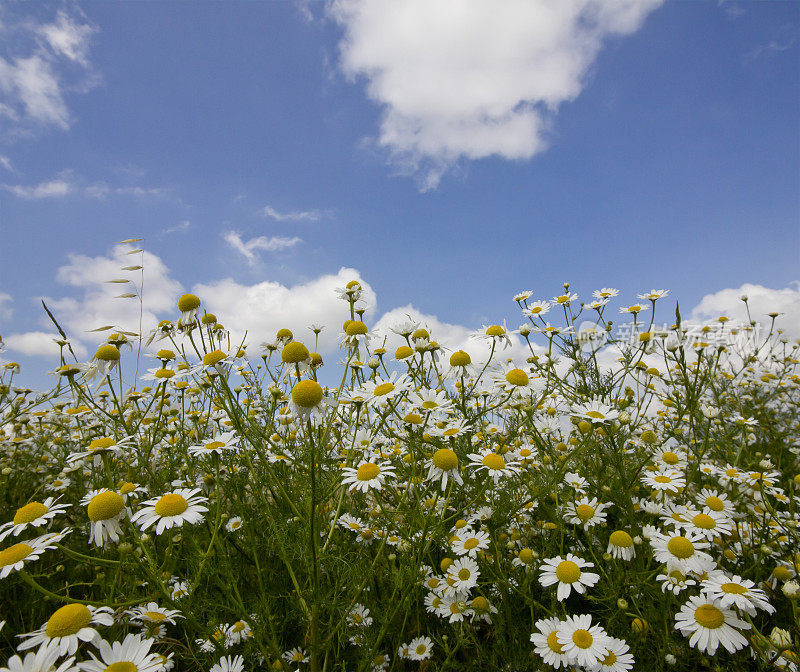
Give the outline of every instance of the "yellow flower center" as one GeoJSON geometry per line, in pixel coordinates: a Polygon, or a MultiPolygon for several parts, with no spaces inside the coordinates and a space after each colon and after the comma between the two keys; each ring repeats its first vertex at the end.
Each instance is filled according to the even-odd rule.
{"type": "Polygon", "coordinates": [[[579,580],[581,573],[580,567],[573,561],[567,560],[560,562],[556,569],[556,578],[562,583],[571,584],[579,580]]]}
{"type": "Polygon", "coordinates": [[[553,631],[547,635],[547,644],[551,650],[558,654],[563,654],[563,650],[562,645],[558,642],[557,631],[553,631]]]}
{"type": "Polygon", "coordinates": [[[711,604],[703,604],[695,610],[694,616],[697,623],[703,627],[711,629],[716,629],[721,627],[724,623],[724,616],[721,610],[711,604]]]}
{"type": "Polygon", "coordinates": [[[619,530],[612,533],[609,539],[611,544],[618,547],[625,548],[630,548],[633,544],[633,540],[629,533],[619,530]]]}
{"type": "Polygon", "coordinates": [[[718,512],[724,510],[724,505],[723,501],[719,498],[715,496],[710,496],[705,499],[705,503],[708,508],[714,511],[718,512]]]}
{"type": "Polygon", "coordinates": [[[243,621],[237,621],[234,625],[232,629],[232,631],[237,633],[242,631],[245,629],[246,625],[243,621]]]}
{"type": "Polygon", "coordinates": [[[458,458],[455,452],[450,449],[442,448],[435,452],[432,458],[432,462],[434,466],[443,471],[450,471],[458,467],[458,458]]]}
{"type": "Polygon", "coordinates": [[[91,613],[87,607],[81,604],[69,604],[57,610],[48,620],[45,628],[46,634],[49,638],[59,638],[77,634],[83,628],[89,625],[92,617],[91,613]]]}
{"type": "Polygon", "coordinates": [[[458,577],[461,581],[465,581],[469,579],[471,577],[471,573],[469,569],[465,568],[462,568],[458,573],[458,577]]]}
{"type": "Polygon", "coordinates": [[[692,520],[693,524],[698,528],[710,530],[716,528],[716,523],[714,519],[710,516],[706,514],[701,513],[694,516],[692,520]]]}
{"type": "Polygon", "coordinates": [[[118,361],[120,358],[120,352],[115,346],[108,344],[99,347],[95,355],[95,359],[102,361],[118,361]]]}
{"type": "Polygon", "coordinates": [[[592,418],[597,419],[604,419],[606,416],[602,413],[596,410],[591,410],[586,412],[586,415],[592,418]]]}
{"type": "Polygon", "coordinates": [[[572,641],[578,648],[587,649],[593,644],[593,637],[590,632],[584,629],[577,629],[572,635],[572,641]]]}
{"type": "Polygon", "coordinates": [[[297,341],[292,341],[285,346],[282,351],[281,356],[282,362],[292,364],[302,362],[308,359],[309,355],[308,349],[301,343],[297,341]]]}
{"type": "Polygon", "coordinates": [[[383,383],[376,386],[374,392],[374,396],[384,396],[392,392],[396,388],[392,383],[386,382],[388,383],[383,383]]]}
{"type": "Polygon", "coordinates": [[[143,615],[152,621],[156,622],[160,622],[166,619],[166,617],[163,613],[154,611],[146,611],[143,615]]]}
{"type": "Polygon", "coordinates": [[[95,522],[107,520],[114,518],[121,512],[124,506],[124,500],[122,496],[115,492],[109,491],[105,491],[94,496],[90,501],[87,508],[87,513],[91,521],[95,522]]]}
{"type": "Polygon", "coordinates": [[[361,321],[355,320],[348,323],[345,331],[348,336],[353,336],[367,334],[368,330],[367,326],[361,321]]]}
{"type": "Polygon", "coordinates": [[[427,651],[427,647],[423,644],[419,644],[416,648],[416,653],[417,655],[421,655],[425,653],[427,651]]]}
{"type": "Polygon", "coordinates": [[[471,364],[471,358],[469,354],[462,350],[460,350],[453,353],[450,358],[450,365],[455,367],[460,366],[466,366],[471,364]]]}
{"type": "Polygon", "coordinates": [[[303,380],[296,384],[292,390],[291,394],[293,402],[299,407],[308,409],[317,406],[323,398],[323,392],[322,388],[316,381],[310,380],[303,380]]]}
{"type": "Polygon", "coordinates": [[[177,493],[171,493],[161,497],[155,505],[154,510],[157,515],[163,517],[168,517],[180,515],[188,509],[188,501],[181,495],[177,493]]]}
{"type": "Polygon", "coordinates": [[[595,509],[591,506],[587,504],[582,504],[576,507],[576,513],[580,520],[585,523],[593,517],[595,513],[595,509]]]}
{"type": "Polygon", "coordinates": [[[749,591],[746,587],[736,583],[730,582],[721,585],[721,590],[726,593],[731,594],[736,594],[740,595],[745,594],[749,591]]]}
{"type": "Polygon", "coordinates": [[[659,475],[654,478],[655,482],[660,483],[671,483],[672,479],[668,476],[663,475],[659,475]]]}
{"type": "Polygon", "coordinates": [[[605,658],[603,659],[602,664],[605,666],[610,667],[615,664],[617,660],[617,656],[613,652],[609,651],[605,658]]]}
{"type": "Polygon", "coordinates": [[[526,372],[519,368],[510,370],[506,375],[505,378],[508,383],[515,386],[523,386],[527,385],[529,381],[529,377],[526,372]]]}
{"type": "Polygon", "coordinates": [[[162,368],[155,371],[155,377],[159,379],[170,379],[175,375],[175,371],[168,369],[162,368]]]}
{"type": "Polygon", "coordinates": [[[492,325],[487,328],[485,333],[489,336],[501,336],[505,334],[505,330],[502,326],[496,325],[492,325]]]}
{"type": "Polygon", "coordinates": [[[25,505],[17,510],[12,521],[16,525],[30,523],[47,513],[49,511],[48,507],[37,501],[33,501],[25,505]]]}
{"type": "Polygon", "coordinates": [[[101,450],[109,448],[115,445],[116,443],[114,439],[109,437],[95,439],[90,442],[89,449],[93,451],[97,450],[101,450]]]}
{"type": "Polygon", "coordinates": [[[680,536],[671,538],[667,545],[668,551],[674,556],[680,559],[685,559],[691,557],[695,553],[694,545],[686,537],[680,536]]]}
{"type": "Polygon", "coordinates": [[[666,463],[671,465],[675,465],[679,462],[679,458],[677,454],[671,451],[667,451],[662,454],[662,460],[666,463]]]}
{"type": "Polygon", "coordinates": [[[119,661],[109,665],[105,668],[104,672],[137,672],[139,668],[134,663],[127,661],[119,661]]]}
{"type": "Polygon", "coordinates": [[[471,550],[475,548],[479,545],[479,540],[473,537],[468,539],[464,543],[464,548],[467,550],[471,550]]]}
{"type": "Polygon", "coordinates": [[[477,611],[482,611],[484,612],[489,610],[490,606],[489,602],[484,596],[479,596],[474,598],[471,604],[472,608],[477,611]]]}
{"type": "Polygon", "coordinates": [[[482,465],[493,471],[501,470],[505,468],[505,461],[503,457],[495,453],[489,453],[483,457],[482,461],[482,465]]]}
{"type": "Polygon", "coordinates": [[[377,464],[370,462],[365,462],[364,464],[360,465],[357,471],[356,476],[359,481],[369,481],[377,477],[380,473],[380,469],[377,464]]]}
{"type": "Polygon", "coordinates": [[[178,310],[183,313],[196,309],[200,306],[200,299],[196,295],[190,294],[184,294],[179,298],[178,303],[178,310]]]}
{"type": "Polygon", "coordinates": [[[216,350],[211,352],[204,355],[202,362],[204,366],[213,366],[217,364],[225,358],[225,354],[220,350],[216,350]]]}
{"type": "Polygon", "coordinates": [[[214,450],[218,448],[221,448],[225,446],[225,443],[221,441],[213,441],[205,444],[205,449],[211,451],[209,450],[214,450]]]}
{"type": "Polygon", "coordinates": [[[135,490],[136,486],[135,483],[127,482],[122,484],[120,488],[120,494],[125,495],[129,494],[135,490]]]}
{"type": "Polygon", "coordinates": [[[396,349],[395,356],[396,360],[401,360],[413,355],[413,351],[411,347],[407,346],[401,346],[396,349]]]}
{"type": "Polygon", "coordinates": [[[24,543],[18,543],[10,547],[0,551],[0,568],[15,564],[30,555],[33,550],[32,547],[24,543]]]}

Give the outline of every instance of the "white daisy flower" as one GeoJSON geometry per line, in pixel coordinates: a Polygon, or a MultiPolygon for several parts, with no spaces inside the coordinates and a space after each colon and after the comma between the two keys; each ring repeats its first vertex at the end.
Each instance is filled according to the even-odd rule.
{"type": "Polygon", "coordinates": [[[567,616],[565,620],[561,621],[557,629],[557,639],[570,663],[586,668],[592,668],[605,658],[609,651],[610,637],[600,625],[592,625],[592,615],[567,616]]]}
{"type": "Polygon", "coordinates": [[[252,629],[248,622],[243,620],[238,620],[226,629],[226,638],[227,646],[235,645],[252,637],[252,629]]]}
{"type": "Polygon", "coordinates": [[[287,651],[282,654],[283,659],[290,663],[304,663],[309,662],[310,659],[308,653],[303,649],[298,646],[287,651]]]}
{"type": "Polygon", "coordinates": [[[649,541],[653,549],[653,554],[657,561],[666,564],[670,564],[684,573],[692,572],[701,573],[707,568],[707,561],[713,562],[712,557],[702,550],[709,547],[709,543],[700,535],[686,531],[685,535],[677,534],[665,534],[657,532],[653,534],[649,541]]]}
{"type": "Polygon", "coordinates": [[[242,655],[221,657],[215,665],[210,668],[209,672],[243,672],[244,668],[244,661],[242,655]]]}
{"type": "Polygon", "coordinates": [[[372,489],[381,490],[387,477],[394,476],[394,468],[389,463],[381,461],[374,456],[370,456],[361,460],[357,467],[346,467],[342,469],[344,476],[342,480],[342,485],[349,485],[349,491],[357,490],[365,493],[372,489]]]}
{"type": "Polygon", "coordinates": [[[756,615],[757,609],[762,609],[771,614],[775,612],[775,608],[769,603],[766,592],[756,587],[754,582],[735,575],[727,577],[724,573],[720,572],[701,583],[704,594],[717,601],[722,608],[736,607],[752,616],[756,615]]]}
{"type": "Polygon", "coordinates": [[[506,461],[504,456],[494,452],[492,449],[487,447],[480,453],[471,453],[467,455],[471,461],[469,466],[475,467],[477,472],[486,471],[492,478],[496,484],[502,477],[509,477],[520,472],[520,468],[519,463],[513,460],[506,461]]]}
{"type": "Polygon", "coordinates": [[[7,662],[5,667],[0,667],[0,672],[71,672],[76,669],[73,665],[76,660],[71,656],[60,663],[56,661],[62,656],[57,648],[50,648],[44,647],[35,652],[29,652],[22,658],[18,655],[12,656],[7,662]]]}
{"type": "Polygon", "coordinates": [[[206,497],[198,496],[200,489],[181,488],[159,497],[155,497],[143,503],[143,508],[136,512],[131,518],[131,522],[137,524],[143,532],[155,525],[155,533],[159,535],[166,530],[182,526],[185,522],[189,524],[197,524],[203,520],[203,513],[209,509],[201,504],[207,501],[206,497]]]}
{"type": "Polygon", "coordinates": [[[114,642],[110,644],[106,641],[101,639],[97,643],[99,658],[90,652],[92,660],[79,663],[78,668],[81,672],[105,672],[110,669],[131,670],[137,672],[161,672],[164,668],[162,655],[149,652],[154,640],[144,639],[138,634],[128,634],[122,642],[114,642]]]}
{"type": "Polygon", "coordinates": [[[17,650],[22,651],[36,647],[58,650],[59,655],[75,655],[80,642],[89,642],[96,645],[102,640],[94,625],[111,626],[113,622],[113,610],[108,607],[96,607],[71,602],[55,611],[45,624],[35,631],[17,636],[25,639],[17,646],[17,650]]]}
{"type": "Polygon", "coordinates": [[[565,559],[560,556],[543,560],[539,581],[542,586],[548,587],[557,583],[557,600],[562,601],[568,597],[573,589],[577,592],[583,594],[587,587],[593,587],[599,580],[599,574],[584,571],[584,569],[593,567],[593,564],[575,555],[568,553],[565,559]]]}
{"type": "Polygon", "coordinates": [[[570,661],[558,639],[558,632],[561,622],[558,618],[550,618],[548,619],[540,619],[534,624],[538,631],[531,634],[530,640],[535,646],[535,653],[541,657],[545,663],[557,670],[563,666],[565,670],[570,663],[570,661]]]}
{"type": "Polygon", "coordinates": [[[595,668],[597,672],[627,672],[632,669],[635,662],[634,656],[629,653],[629,646],[622,640],[610,637],[606,645],[608,649],[606,656],[602,660],[598,661],[598,666],[595,668]]]}
{"type": "Polygon", "coordinates": [[[225,452],[239,450],[238,439],[234,431],[229,431],[218,435],[212,440],[199,445],[191,446],[187,450],[191,455],[198,456],[207,456],[213,454],[221,455],[225,452]]]}
{"type": "Polygon", "coordinates": [[[600,424],[613,421],[619,417],[619,412],[600,400],[594,400],[583,404],[579,404],[572,407],[570,412],[573,416],[587,420],[593,424],[600,424]]]}
{"type": "Polygon", "coordinates": [[[751,628],[750,624],[740,619],[733,610],[722,607],[718,602],[704,595],[690,597],[681,608],[680,612],[676,615],[676,628],[685,636],[690,637],[689,644],[704,653],[711,655],[715,654],[720,643],[730,653],[734,653],[748,645],[748,640],[741,634],[740,630],[751,628]]]}
{"type": "Polygon", "coordinates": [[[585,496],[572,502],[568,502],[564,508],[564,516],[567,521],[573,524],[580,525],[586,530],[600,523],[606,522],[606,515],[603,510],[608,508],[609,504],[599,503],[597,498],[590,499],[585,496]]]}
{"type": "Polygon", "coordinates": [[[104,547],[109,541],[118,542],[121,534],[120,521],[129,513],[125,505],[126,499],[123,495],[105,488],[93,490],[86,494],[81,501],[82,505],[87,507],[87,512],[90,522],[90,542],[99,547],[104,547]]]}
{"type": "Polygon", "coordinates": [[[434,452],[428,463],[428,472],[425,481],[440,482],[442,491],[446,490],[448,482],[451,479],[460,485],[463,485],[463,480],[460,474],[458,457],[454,451],[448,448],[441,448],[434,452]]]}
{"type": "Polygon", "coordinates": [[[47,550],[55,548],[55,544],[61,541],[70,531],[68,527],[60,533],[49,533],[34,539],[17,543],[0,550],[0,581],[10,574],[23,569],[25,563],[36,560],[47,550]]]}
{"type": "Polygon", "coordinates": [[[411,660],[421,661],[431,657],[433,645],[433,641],[428,636],[420,636],[411,640],[411,641],[408,645],[411,660]]]}
{"type": "Polygon", "coordinates": [[[466,556],[456,559],[447,569],[445,596],[449,596],[467,593],[476,586],[480,573],[478,563],[466,556]]]}
{"type": "Polygon", "coordinates": [[[49,497],[42,502],[32,501],[17,509],[12,520],[0,526],[0,542],[10,535],[17,536],[29,527],[40,527],[46,524],[56,516],[69,508],[70,504],[57,504],[59,498],[49,497]]]}
{"type": "Polygon", "coordinates": [[[490,537],[488,533],[480,530],[473,530],[468,527],[464,527],[456,532],[456,538],[451,545],[453,552],[460,556],[467,555],[473,559],[479,551],[487,549],[489,546],[490,537]]]}
{"type": "Polygon", "coordinates": [[[633,539],[629,533],[623,530],[617,530],[610,535],[607,550],[615,559],[622,559],[628,561],[632,560],[635,555],[635,549],[633,539]]]}
{"type": "Polygon", "coordinates": [[[361,604],[355,604],[347,616],[347,622],[351,625],[359,627],[365,627],[371,625],[373,621],[368,608],[361,604]]]}

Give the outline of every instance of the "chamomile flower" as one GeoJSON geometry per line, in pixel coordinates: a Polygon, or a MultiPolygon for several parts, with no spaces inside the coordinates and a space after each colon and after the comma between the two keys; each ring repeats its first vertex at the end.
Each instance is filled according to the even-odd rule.
{"type": "Polygon", "coordinates": [[[349,485],[349,491],[357,490],[365,493],[372,489],[378,490],[382,489],[384,483],[387,478],[394,476],[394,467],[387,462],[384,462],[372,456],[362,459],[356,467],[346,467],[342,469],[344,476],[341,483],[344,485],[349,485]]]}
{"type": "Polygon", "coordinates": [[[393,372],[388,379],[377,377],[373,380],[367,381],[362,387],[362,391],[370,404],[374,406],[382,406],[386,404],[391,400],[402,395],[406,392],[411,389],[412,385],[408,374],[401,374],[398,376],[397,372],[393,372]]]}
{"type": "Polygon", "coordinates": [[[238,450],[238,438],[233,430],[216,435],[213,440],[205,442],[199,445],[190,446],[187,451],[192,455],[200,457],[214,454],[221,455],[226,452],[238,450]]]}
{"type": "Polygon", "coordinates": [[[657,575],[656,580],[661,583],[662,592],[670,591],[676,596],[685,589],[694,585],[696,585],[696,581],[687,576],[684,572],[668,564],[666,573],[657,575]]]}
{"type": "Polygon", "coordinates": [[[235,532],[241,529],[243,522],[242,518],[238,516],[234,516],[228,520],[225,526],[226,531],[231,532],[235,532]]]}
{"type": "Polygon", "coordinates": [[[511,341],[504,321],[503,325],[482,325],[482,331],[471,334],[471,337],[488,343],[496,347],[501,344],[504,350],[513,345],[511,341]]]}
{"type": "Polygon", "coordinates": [[[475,468],[476,472],[484,471],[489,474],[496,484],[502,477],[509,477],[520,472],[520,467],[518,462],[512,460],[506,461],[505,457],[495,452],[490,448],[486,447],[481,453],[471,453],[467,455],[471,461],[469,466],[475,468]]]}
{"type": "Polygon", "coordinates": [[[283,653],[282,658],[289,663],[306,663],[310,661],[310,658],[307,652],[303,649],[299,647],[295,647],[283,653]]]}
{"type": "Polygon", "coordinates": [[[409,655],[410,660],[421,661],[430,658],[432,654],[433,642],[428,636],[420,636],[411,640],[408,645],[409,655]]]}
{"type": "Polygon", "coordinates": [[[757,613],[757,609],[761,609],[771,614],[775,612],[775,608],[770,604],[764,591],[756,587],[754,582],[735,575],[727,576],[721,571],[701,583],[703,591],[708,597],[718,601],[720,608],[727,608],[733,606],[753,616],[757,613]]]}
{"type": "Polygon", "coordinates": [[[155,525],[155,533],[159,535],[166,530],[181,526],[185,523],[196,524],[203,520],[203,515],[208,509],[203,504],[207,501],[205,497],[198,496],[200,489],[181,488],[171,492],[151,499],[143,503],[143,507],[131,517],[131,522],[137,524],[143,532],[155,525]]]}
{"type": "Polygon", "coordinates": [[[676,629],[689,638],[689,645],[709,655],[714,655],[720,644],[730,653],[734,653],[747,645],[749,640],[739,631],[750,629],[750,624],[740,619],[733,610],[723,607],[716,601],[704,595],[690,597],[681,608],[680,612],[676,615],[676,629]]]}
{"type": "Polygon", "coordinates": [[[488,533],[481,530],[474,530],[469,527],[464,527],[456,532],[456,538],[452,543],[452,551],[461,557],[467,555],[473,559],[479,551],[484,550],[488,548],[490,538],[488,533]]]}
{"type": "Polygon", "coordinates": [[[669,564],[685,573],[692,572],[702,573],[707,566],[707,562],[712,560],[710,556],[701,549],[709,548],[709,544],[702,536],[692,532],[667,534],[657,532],[649,539],[652,547],[654,556],[658,562],[669,564]]]}
{"type": "Polygon", "coordinates": [[[676,494],[686,486],[686,480],[684,476],[680,471],[674,470],[658,470],[644,475],[641,479],[644,484],[656,491],[663,492],[670,494],[676,494]]]}
{"type": "Polygon", "coordinates": [[[446,391],[423,388],[415,391],[411,391],[408,397],[409,405],[413,408],[418,409],[423,413],[429,413],[440,416],[445,413],[452,407],[453,403],[448,397],[446,391]]]}
{"type": "Polygon", "coordinates": [[[90,523],[90,542],[99,547],[104,547],[110,541],[115,543],[119,541],[121,533],[120,522],[128,513],[125,503],[125,497],[117,492],[104,488],[91,491],[82,498],[81,503],[86,508],[90,523]]]}
{"type": "Polygon", "coordinates": [[[155,624],[159,625],[170,624],[175,625],[175,618],[184,618],[179,610],[172,610],[159,607],[157,603],[151,601],[145,605],[138,606],[125,612],[133,622],[145,624],[155,624]]]}
{"type": "Polygon", "coordinates": [[[439,448],[432,456],[428,462],[428,472],[426,477],[426,481],[439,481],[443,492],[447,488],[448,480],[452,480],[459,485],[463,485],[463,480],[460,474],[458,456],[454,451],[448,448],[439,448]]]}
{"type": "Polygon", "coordinates": [[[105,672],[109,670],[126,670],[132,672],[161,672],[164,668],[162,655],[155,653],[149,653],[154,640],[144,639],[138,634],[128,634],[122,642],[117,641],[110,644],[106,641],[101,639],[97,643],[99,658],[90,652],[91,660],[79,663],[78,668],[81,672],[105,672]]]}
{"type": "Polygon", "coordinates": [[[476,586],[480,573],[479,568],[477,563],[469,557],[464,556],[457,559],[449,566],[447,570],[445,594],[447,596],[466,593],[476,586]]]}
{"type": "Polygon", "coordinates": [[[314,424],[321,422],[325,416],[325,407],[328,402],[325,398],[324,392],[321,386],[315,380],[307,379],[296,383],[292,389],[291,394],[289,407],[293,415],[303,420],[309,420],[314,424]]]}
{"type": "Polygon", "coordinates": [[[587,420],[593,424],[600,424],[613,421],[619,417],[619,412],[608,405],[599,400],[594,400],[584,404],[579,404],[572,407],[571,412],[573,416],[587,420]]]}
{"type": "Polygon", "coordinates": [[[558,618],[549,618],[536,621],[535,626],[538,631],[531,634],[530,640],[535,646],[534,652],[543,659],[545,663],[557,670],[563,666],[565,670],[570,663],[570,659],[566,654],[558,638],[558,632],[561,622],[558,618]]]}
{"type": "Polygon", "coordinates": [[[40,527],[47,524],[57,516],[70,508],[70,504],[57,504],[60,498],[48,497],[43,502],[32,501],[17,509],[12,520],[0,526],[0,542],[10,535],[17,536],[26,529],[40,527]]]}
{"type": "Polygon", "coordinates": [[[605,522],[606,518],[604,511],[610,505],[599,502],[596,497],[591,499],[585,496],[568,503],[565,505],[564,516],[567,521],[573,524],[580,525],[586,530],[598,524],[605,522]]]}
{"type": "Polygon", "coordinates": [[[16,543],[0,550],[0,580],[4,579],[13,572],[20,571],[26,563],[37,560],[46,550],[56,548],[55,544],[59,542],[70,532],[68,528],[59,533],[48,533],[37,538],[16,543]]]}
{"type": "Polygon", "coordinates": [[[568,597],[573,589],[582,595],[588,587],[593,587],[599,580],[599,574],[583,571],[588,568],[594,567],[593,563],[588,562],[568,552],[565,559],[560,556],[544,559],[539,580],[541,586],[548,587],[558,583],[557,594],[557,600],[562,601],[568,597]]]}
{"type": "Polygon", "coordinates": [[[610,637],[606,644],[608,651],[604,658],[598,661],[596,672],[627,672],[632,669],[635,662],[634,656],[629,651],[630,647],[622,640],[610,637]]]}
{"type": "Polygon", "coordinates": [[[239,619],[226,629],[226,641],[228,646],[234,645],[247,640],[253,636],[251,627],[247,621],[239,619]]]}
{"type": "Polygon", "coordinates": [[[629,533],[623,530],[617,530],[610,535],[607,550],[615,559],[622,559],[628,561],[632,560],[635,555],[635,549],[633,539],[629,533]]]}
{"type": "Polygon", "coordinates": [[[609,652],[610,637],[601,626],[592,624],[592,616],[587,614],[576,616],[567,616],[565,620],[561,621],[557,630],[557,640],[570,663],[586,668],[594,668],[609,652]]]}
{"type": "Polygon", "coordinates": [[[547,301],[535,301],[528,304],[522,311],[523,314],[531,318],[539,317],[545,315],[551,308],[551,303],[547,301]]]}
{"type": "Polygon", "coordinates": [[[0,668],[0,672],[72,672],[78,668],[73,667],[75,660],[72,656],[58,663],[61,654],[57,648],[50,648],[44,647],[35,652],[29,652],[22,658],[18,655],[14,655],[7,661],[6,666],[0,668]]]}
{"type": "Polygon", "coordinates": [[[347,616],[347,622],[351,625],[359,627],[366,627],[372,624],[373,619],[368,608],[361,604],[355,604],[347,616]]]}
{"type": "Polygon", "coordinates": [[[96,607],[76,603],[72,603],[61,607],[55,611],[44,625],[32,632],[19,635],[24,640],[17,646],[17,650],[22,651],[36,647],[58,650],[59,655],[75,655],[80,642],[89,642],[96,645],[101,641],[100,635],[94,627],[98,625],[109,626],[113,624],[112,608],[106,607],[96,607]]]}
{"type": "Polygon", "coordinates": [[[244,658],[240,655],[235,656],[222,656],[215,665],[210,668],[209,672],[244,672],[244,658]]]}
{"type": "Polygon", "coordinates": [[[711,541],[717,537],[730,535],[732,531],[732,521],[723,515],[709,511],[708,513],[694,510],[687,510],[685,514],[686,522],[681,525],[685,530],[693,532],[711,541]]]}

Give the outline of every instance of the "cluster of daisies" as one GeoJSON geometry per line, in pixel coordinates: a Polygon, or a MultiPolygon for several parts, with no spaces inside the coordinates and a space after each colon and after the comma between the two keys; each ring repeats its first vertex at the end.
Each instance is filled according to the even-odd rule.
{"type": "Polygon", "coordinates": [[[615,312],[633,320],[624,340],[614,340],[609,305],[618,290],[603,287],[585,304],[569,289],[544,301],[517,294],[523,325],[485,325],[462,343],[446,348],[425,325],[409,319],[380,334],[363,322],[362,288],[355,281],[336,291],[350,309],[339,338],[343,356],[340,387],[324,387],[317,324],[307,346],[286,328],[250,353],[191,294],[180,297],[178,320],[161,322],[148,336],[155,365],[130,389],[118,389],[128,335],[112,334],[89,363],[59,366],[57,389],[44,398],[0,382],[0,464],[10,506],[0,527],[0,616],[9,620],[0,637],[13,652],[0,672],[160,672],[173,669],[219,672],[320,669],[320,660],[367,672],[410,669],[532,669],[620,672],[716,662],[797,671],[800,478],[798,345],[779,335],[760,341],[752,328],[722,318],[706,332],[691,325],[655,326],[656,307],[669,292],[655,289],[615,312]],[[23,594],[30,600],[30,614],[15,614],[6,606],[23,594]]]}

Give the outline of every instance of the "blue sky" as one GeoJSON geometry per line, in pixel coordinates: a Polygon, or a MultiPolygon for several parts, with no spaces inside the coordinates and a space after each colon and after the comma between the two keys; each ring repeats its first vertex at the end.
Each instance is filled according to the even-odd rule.
{"type": "Polygon", "coordinates": [[[683,2],[583,0],[568,11],[538,2],[447,2],[344,0],[340,2],[118,3],[6,3],[0,9],[0,332],[6,341],[5,357],[42,370],[53,360],[43,335],[53,332],[37,302],[45,296],[88,354],[92,349],[93,308],[110,306],[106,274],[118,239],[145,237],[146,273],[153,272],[151,318],[175,317],[169,305],[182,290],[205,289],[208,305],[235,328],[248,325],[256,341],[269,337],[276,319],[340,322],[330,288],[358,276],[368,287],[372,321],[407,306],[454,328],[519,318],[511,296],[524,288],[548,299],[568,280],[583,299],[603,285],[619,288],[626,304],[653,287],[670,289],[685,310],[735,312],[731,299],[745,286],[786,313],[787,327],[800,329],[800,2],[683,2]]]}

